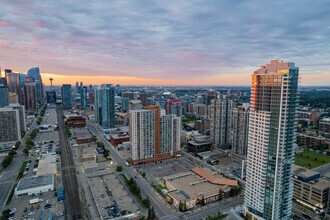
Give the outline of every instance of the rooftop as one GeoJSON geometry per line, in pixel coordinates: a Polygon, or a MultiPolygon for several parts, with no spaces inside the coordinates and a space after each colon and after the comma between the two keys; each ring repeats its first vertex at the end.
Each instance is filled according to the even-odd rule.
{"type": "Polygon", "coordinates": [[[110,174],[106,175],[93,177],[88,180],[93,196],[98,208],[99,213],[102,217],[104,219],[112,218],[126,215],[139,212],[140,211],[138,207],[132,199],[119,180],[115,174],[110,174]]]}
{"type": "Polygon", "coordinates": [[[307,178],[309,178],[319,174],[318,172],[312,170],[301,166],[295,165],[293,167],[293,174],[298,176],[304,179],[307,178]]]}
{"type": "Polygon", "coordinates": [[[217,176],[213,175],[205,170],[198,167],[195,167],[191,169],[191,171],[203,178],[210,182],[214,184],[221,185],[237,186],[238,184],[237,180],[233,180],[225,178],[215,177],[217,176]]]}
{"type": "Polygon", "coordinates": [[[54,174],[49,174],[45,175],[39,176],[34,176],[23,178],[19,181],[18,187],[16,189],[17,191],[22,190],[30,189],[31,188],[35,188],[43,186],[50,185],[54,184],[54,174]]]}
{"type": "Polygon", "coordinates": [[[201,199],[203,196],[207,198],[218,194],[220,189],[225,192],[229,191],[230,187],[225,185],[221,185],[213,184],[209,182],[192,172],[188,171],[183,173],[173,175],[163,178],[166,182],[166,186],[169,192],[167,193],[178,201],[186,201],[188,206],[192,204],[197,198],[201,199]]]}

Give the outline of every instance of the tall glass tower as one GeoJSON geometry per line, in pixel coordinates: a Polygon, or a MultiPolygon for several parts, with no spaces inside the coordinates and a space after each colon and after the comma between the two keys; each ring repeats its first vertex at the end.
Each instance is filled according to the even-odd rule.
{"type": "Polygon", "coordinates": [[[246,215],[248,219],[270,219],[274,220],[281,219],[290,219],[291,214],[293,186],[292,179],[292,168],[294,160],[295,124],[295,116],[297,101],[297,92],[299,68],[293,63],[276,60],[272,60],[269,64],[260,68],[252,74],[251,105],[249,127],[247,165],[246,185],[244,206],[246,215]]]}
{"type": "Polygon", "coordinates": [[[62,95],[62,106],[66,108],[71,108],[72,104],[72,99],[71,84],[63,84],[62,87],[61,91],[62,95]]]}
{"type": "Polygon", "coordinates": [[[32,78],[36,85],[36,90],[37,100],[38,104],[39,102],[40,104],[44,97],[43,94],[44,94],[43,85],[40,73],[40,71],[39,67],[33,67],[28,70],[27,75],[28,75],[32,78]]]}
{"type": "Polygon", "coordinates": [[[81,90],[81,107],[82,109],[86,109],[87,105],[87,87],[85,86],[83,86],[81,90]]]}
{"type": "Polygon", "coordinates": [[[114,102],[115,90],[112,84],[103,84],[100,86],[96,87],[95,92],[95,110],[96,122],[102,126],[102,128],[107,129],[114,128],[115,126],[115,106],[114,102]]]}
{"type": "Polygon", "coordinates": [[[104,84],[101,86],[102,92],[102,127],[105,129],[114,128],[115,126],[115,115],[114,96],[114,86],[113,88],[112,84],[104,84]]]}

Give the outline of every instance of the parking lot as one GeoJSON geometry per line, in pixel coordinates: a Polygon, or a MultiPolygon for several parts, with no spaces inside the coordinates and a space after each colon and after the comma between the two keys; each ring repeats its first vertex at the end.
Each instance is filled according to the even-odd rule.
{"type": "MultiPolygon", "coordinates": [[[[21,219],[19,218],[26,219],[40,219],[41,217],[42,211],[43,213],[43,217],[44,219],[48,219],[51,212],[53,217],[55,217],[57,212],[63,212],[64,214],[64,203],[59,203],[57,202],[57,198],[55,196],[55,192],[46,192],[44,193],[43,193],[31,196],[27,195],[21,196],[17,198],[14,196],[12,200],[10,205],[5,208],[7,209],[11,209],[11,210],[15,208],[17,210],[14,217],[16,219],[21,219]],[[38,198],[44,201],[42,201],[34,204],[30,204],[30,201],[38,198]],[[51,204],[49,205],[47,207],[47,204],[51,204]]],[[[64,216],[60,217],[57,218],[59,219],[64,219],[64,216]]]]}
{"type": "Polygon", "coordinates": [[[194,167],[196,167],[195,166],[185,160],[180,158],[181,159],[173,159],[161,162],[156,163],[146,164],[139,165],[139,169],[141,173],[144,172],[146,173],[146,177],[150,182],[152,181],[157,182],[161,178],[165,176],[167,176],[179,173],[188,171],[194,167]]]}

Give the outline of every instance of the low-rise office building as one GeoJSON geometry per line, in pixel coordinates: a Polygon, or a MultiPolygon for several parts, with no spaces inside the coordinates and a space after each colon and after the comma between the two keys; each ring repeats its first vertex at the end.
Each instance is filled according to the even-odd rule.
{"type": "Polygon", "coordinates": [[[68,118],[66,122],[67,122],[68,129],[69,128],[81,128],[86,127],[86,118],[82,116],[72,116],[68,118]]]}
{"type": "Polygon", "coordinates": [[[329,193],[330,181],[320,177],[320,173],[300,166],[295,165],[293,169],[293,182],[294,186],[293,191],[293,198],[296,203],[305,207],[318,213],[324,212],[328,205],[329,193]]]}
{"type": "Polygon", "coordinates": [[[176,207],[178,208],[180,203],[181,202],[186,204],[187,209],[191,209],[197,205],[202,203],[203,198],[205,203],[205,204],[216,201],[218,201],[220,190],[223,196],[230,195],[231,187],[239,185],[238,184],[237,180],[232,180],[224,178],[208,169],[202,169],[198,167],[195,167],[190,171],[165,177],[164,176],[163,181],[166,188],[163,191],[166,196],[167,200],[176,207]]]}

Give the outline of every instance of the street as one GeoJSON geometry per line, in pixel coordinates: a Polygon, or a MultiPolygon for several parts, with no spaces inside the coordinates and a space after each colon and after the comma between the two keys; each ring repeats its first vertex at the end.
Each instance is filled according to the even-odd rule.
{"type": "Polygon", "coordinates": [[[179,217],[174,213],[170,210],[168,208],[164,201],[159,201],[157,196],[145,179],[144,179],[139,175],[137,173],[132,166],[128,167],[126,166],[126,162],[111,145],[102,135],[98,133],[98,132],[95,128],[92,123],[90,123],[87,119],[87,127],[92,131],[93,135],[97,136],[98,140],[101,140],[104,144],[110,151],[110,154],[112,158],[117,164],[122,166],[123,167],[123,171],[127,178],[133,178],[136,180],[137,184],[140,188],[143,197],[149,197],[151,204],[154,208],[158,216],[162,219],[179,219],[179,217]]]}
{"type": "Polygon", "coordinates": [[[38,120],[34,120],[30,128],[26,133],[24,136],[21,141],[21,145],[17,151],[17,155],[14,156],[13,160],[9,166],[5,169],[0,172],[0,212],[2,212],[8,197],[14,184],[15,184],[16,180],[18,174],[24,159],[25,159],[25,154],[21,151],[24,149],[26,140],[29,136],[31,132],[34,129],[38,127],[36,121],[38,120]]]}

